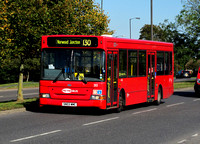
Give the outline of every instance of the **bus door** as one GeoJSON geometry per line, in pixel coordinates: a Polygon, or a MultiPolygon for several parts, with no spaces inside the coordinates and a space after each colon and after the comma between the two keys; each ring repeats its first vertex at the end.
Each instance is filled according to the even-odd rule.
{"type": "Polygon", "coordinates": [[[151,102],[154,101],[155,95],[155,79],[156,75],[155,70],[155,54],[154,52],[150,52],[149,54],[148,52],[148,72],[147,87],[147,102],[151,102]]]}
{"type": "Polygon", "coordinates": [[[117,89],[118,83],[117,85],[118,74],[117,76],[118,71],[117,64],[118,56],[118,52],[114,51],[108,51],[107,60],[107,108],[112,107],[118,106],[117,105],[117,89]]]}

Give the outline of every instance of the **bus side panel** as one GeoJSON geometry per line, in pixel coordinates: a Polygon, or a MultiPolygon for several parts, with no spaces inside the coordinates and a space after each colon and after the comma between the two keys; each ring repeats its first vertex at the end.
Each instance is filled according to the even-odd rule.
{"type": "Polygon", "coordinates": [[[130,105],[135,104],[142,103],[147,101],[147,77],[136,77],[132,78],[127,78],[119,79],[119,87],[121,91],[122,87],[125,91],[125,95],[126,105],[130,105]]]}
{"type": "Polygon", "coordinates": [[[163,99],[169,98],[173,93],[173,76],[167,75],[165,76],[157,76],[156,78],[156,82],[157,86],[161,85],[162,86],[163,94],[163,99]]]}

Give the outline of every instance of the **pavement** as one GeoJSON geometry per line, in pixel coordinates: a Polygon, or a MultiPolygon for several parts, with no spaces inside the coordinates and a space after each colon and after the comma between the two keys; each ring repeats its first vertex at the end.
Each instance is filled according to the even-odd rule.
{"type": "Polygon", "coordinates": [[[21,112],[25,112],[27,110],[24,108],[17,108],[19,109],[14,109],[10,110],[0,111],[0,115],[11,114],[21,112]]]}

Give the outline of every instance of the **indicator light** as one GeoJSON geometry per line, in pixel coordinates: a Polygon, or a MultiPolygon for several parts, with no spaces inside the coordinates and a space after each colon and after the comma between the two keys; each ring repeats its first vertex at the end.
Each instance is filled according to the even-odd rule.
{"type": "Polygon", "coordinates": [[[106,96],[102,95],[91,95],[91,98],[89,99],[94,100],[105,100],[106,98],[106,96]]]}

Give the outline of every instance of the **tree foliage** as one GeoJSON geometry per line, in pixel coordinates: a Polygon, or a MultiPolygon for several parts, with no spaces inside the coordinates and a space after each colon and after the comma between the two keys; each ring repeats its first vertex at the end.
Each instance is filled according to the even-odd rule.
{"type": "MultiPolygon", "coordinates": [[[[151,25],[146,24],[146,25],[143,26],[140,30],[140,32],[141,34],[139,39],[147,40],[151,40],[151,25]]],[[[153,25],[153,40],[156,41],[162,41],[163,37],[162,39],[163,33],[163,32],[160,26],[153,25]]]]}
{"type": "Polygon", "coordinates": [[[40,39],[42,35],[60,34],[75,35],[100,35],[104,33],[108,32],[108,22],[109,22],[108,18],[105,14],[101,13],[98,7],[94,4],[92,0],[58,0],[54,1],[50,0],[8,0],[7,7],[9,14],[7,17],[9,25],[9,29],[12,31],[10,39],[14,44],[15,55],[20,55],[26,58],[32,56],[34,57],[39,55],[40,43],[40,39]]]}
{"type": "Polygon", "coordinates": [[[183,8],[180,13],[177,17],[176,19],[179,25],[182,29],[188,33],[193,37],[199,37],[200,31],[200,1],[198,0],[182,0],[184,5],[183,4],[183,8]]]}
{"type": "MultiPolygon", "coordinates": [[[[174,23],[170,22],[169,23],[167,19],[162,23],[160,23],[157,27],[157,31],[155,27],[154,30],[155,28],[154,40],[157,40],[166,42],[170,42],[174,44],[174,54],[177,67],[182,68],[180,69],[184,69],[189,66],[187,65],[186,65],[192,58],[194,63],[198,61],[200,58],[200,1],[198,0],[182,0],[183,2],[183,8],[180,13],[176,18],[174,23]]],[[[150,38],[150,25],[146,25],[141,29],[140,33],[141,31],[140,39],[144,39],[149,40],[150,38]]],[[[193,64],[193,66],[196,66],[196,64],[193,64]]],[[[192,67],[194,69],[197,67],[192,67]]]]}
{"type": "MultiPolygon", "coordinates": [[[[10,36],[12,32],[12,31],[9,27],[10,25],[8,21],[8,18],[9,12],[7,4],[8,2],[7,0],[5,1],[0,1],[0,62],[4,60],[5,59],[9,58],[9,53],[10,55],[13,51],[9,48],[13,46],[13,42],[12,44],[10,36]]],[[[2,65],[0,65],[0,68],[2,68],[2,65]]]]}
{"type": "MultiPolygon", "coordinates": [[[[107,33],[112,33],[112,31],[108,29],[109,20],[107,15],[101,12],[98,6],[94,4],[93,0],[22,0],[7,0],[3,1],[0,1],[0,34],[1,32],[0,41],[1,41],[0,48],[0,66],[1,68],[0,73],[6,71],[6,66],[2,64],[4,63],[18,59],[21,63],[25,63],[25,69],[31,69],[30,66],[36,67],[39,72],[38,65],[33,66],[35,62],[34,58],[37,58],[39,62],[40,54],[40,46],[41,42],[40,40],[42,35],[55,35],[59,34],[72,35],[99,35],[107,33]],[[29,59],[28,63],[25,62],[29,59]]],[[[20,67],[20,65],[17,66],[20,67]]],[[[18,76],[18,74],[15,75],[18,76]]]]}
{"type": "Polygon", "coordinates": [[[179,28],[176,23],[168,22],[166,19],[165,21],[162,25],[161,23],[160,25],[163,31],[163,39],[161,39],[165,42],[170,42],[174,44],[174,53],[175,59],[182,69],[186,68],[185,67],[185,65],[192,57],[193,59],[195,55],[195,51],[192,48],[193,43],[193,39],[190,37],[188,33],[181,33],[179,30],[179,28]]]}

